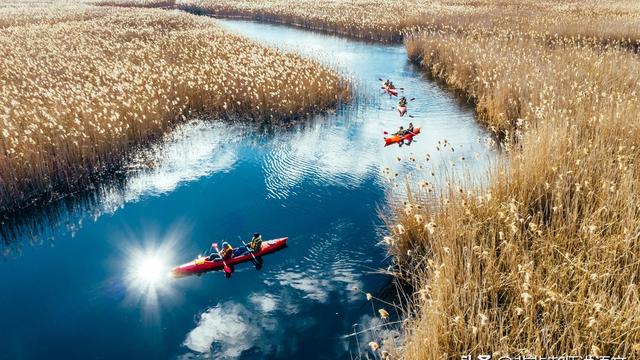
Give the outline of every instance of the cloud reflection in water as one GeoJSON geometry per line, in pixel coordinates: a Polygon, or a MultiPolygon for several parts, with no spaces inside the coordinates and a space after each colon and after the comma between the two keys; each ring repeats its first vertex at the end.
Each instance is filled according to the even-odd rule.
{"type": "Polygon", "coordinates": [[[255,348],[262,352],[270,352],[277,342],[281,336],[283,331],[278,325],[276,318],[268,315],[277,309],[277,299],[269,295],[257,295],[253,294],[254,301],[258,301],[258,307],[252,311],[241,304],[230,301],[222,303],[205,311],[200,316],[197,326],[186,335],[183,345],[194,353],[183,354],[182,358],[187,359],[196,356],[219,359],[232,359],[237,358],[245,351],[255,348]]]}

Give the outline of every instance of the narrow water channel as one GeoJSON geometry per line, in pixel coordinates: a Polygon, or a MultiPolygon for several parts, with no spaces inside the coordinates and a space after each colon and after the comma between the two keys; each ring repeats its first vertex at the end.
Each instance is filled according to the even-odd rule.
{"type": "Polygon", "coordinates": [[[316,59],[343,72],[354,82],[355,100],[335,111],[287,129],[270,129],[247,124],[231,124],[199,119],[180,127],[154,148],[140,153],[139,168],[132,166],[123,180],[2,222],[2,261],[0,265],[0,348],[5,358],[103,358],[328,359],[347,358],[357,350],[352,339],[340,339],[357,325],[363,328],[375,321],[364,294],[352,291],[354,286],[374,294],[390,280],[374,271],[386,267],[385,249],[375,245],[385,233],[378,211],[399,181],[389,182],[388,178],[416,177],[443,170],[462,157],[467,157],[470,174],[481,174],[492,154],[480,141],[486,134],[475,122],[472,107],[422,75],[417,68],[408,63],[403,46],[374,44],[296,29],[252,22],[223,20],[223,27],[259,42],[316,59]],[[239,237],[246,241],[255,230],[268,239],[289,236],[289,247],[265,258],[263,270],[257,271],[249,264],[239,265],[230,280],[218,272],[175,280],[164,276],[170,267],[193,259],[213,242],[225,239],[236,245],[239,237]],[[381,93],[378,78],[389,78],[405,89],[412,118],[399,118],[394,101],[381,93]],[[422,129],[412,146],[384,146],[383,131],[392,131],[411,121],[422,129]],[[438,141],[451,143],[447,151],[437,151],[438,141]],[[162,269],[150,273],[149,267],[162,269]]]}

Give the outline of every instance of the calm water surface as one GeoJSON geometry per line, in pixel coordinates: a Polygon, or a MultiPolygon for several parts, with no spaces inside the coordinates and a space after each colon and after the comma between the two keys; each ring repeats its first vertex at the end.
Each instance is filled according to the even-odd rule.
{"type": "Polygon", "coordinates": [[[404,47],[365,43],[286,27],[239,21],[221,21],[226,28],[263,43],[314,58],[338,69],[353,80],[357,99],[339,110],[288,129],[271,130],[249,125],[197,120],[180,127],[152,149],[142,152],[123,181],[44,207],[2,223],[2,261],[0,265],[0,358],[103,358],[329,359],[346,358],[358,352],[354,339],[340,339],[357,323],[364,327],[377,323],[363,294],[351,290],[354,286],[374,294],[390,280],[372,272],[387,266],[384,249],[376,245],[385,232],[377,210],[385,204],[385,197],[400,193],[406,175],[414,179],[450,169],[452,162],[474,174],[481,174],[492,154],[477,141],[486,134],[475,124],[472,108],[424,77],[406,59],[404,47]],[[245,240],[256,230],[268,238],[290,236],[288,249],[266,257],[264,269],[257,271],[249,264],[237,266],[232,278],[226,280],[220,272],[175,280],[164,276],[171,266],[191,260],[212,242],[224,239],[238,245],[238,235],[245,240]],[[394,109],[396,101],[380,94],[378,77],[390,78],[416,100],[408,108],[414,119],[400,119],[394,109]],[[411,146],[383,148],[383,133],[411,120],[423,130],[411,146]],[[436,147],[446,139],[451,145],[439,152],[436,147]],[[134,167],[142,162],[154,167],[134,167]]]}

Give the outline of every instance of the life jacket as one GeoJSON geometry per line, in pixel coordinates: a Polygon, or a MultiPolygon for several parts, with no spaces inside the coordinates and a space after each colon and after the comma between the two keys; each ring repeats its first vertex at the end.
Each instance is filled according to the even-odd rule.
{"type": "Polygon", "coordinates": [[[233,250],[234,249],[230,246],[226,247],[223,247],[220,252],[222,258],[226,260],[230,258],[232,254],[233,250]]]}
{"type": "Polygon", "coordinates": [[[252,238],[251,242],[249,244],[249,248],[253,251],[259,251],[261,248],[262,241],[262,237],[260,236],[256,237],[258,238],[252,238]]]}

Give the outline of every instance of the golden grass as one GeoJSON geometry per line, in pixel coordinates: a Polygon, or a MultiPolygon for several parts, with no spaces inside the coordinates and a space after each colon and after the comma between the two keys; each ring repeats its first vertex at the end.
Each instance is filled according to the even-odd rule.
{"type": "Polygon", "coordinates": [[[467,28],[490,31],[496,27],[509,28],[513,31],[523,32],[551,38],[555,33],[567,36],[579,35],[632,42],[637,48],[640,37],[639,3],[629,0],[600,2],[594,1],[540,1],[524,0],[510,1],[488,0],[411,0],[400,2],[389,0],[372,1],[368,0],[331,0],[327,1],[299,0],[176,0],[177,7],[192,11],[230,17],[240,17],[286,23],[313,29],[338,33],[350,36],[374,40],[400,41],[405,33],[420,29],[438,29],[451,30],[467,28]]]}
{"type": "Polygon", "coordinates": [[[86,0],[83,2],[100,6],[111,6],[134,7],[150,8],[173,7],[175,4],[175,0],[86,0]]]}
{"type": "Polygon", "coordinates": [[[217,16],[230,17],[238,17],[291,24],[315,30],[335,32],[355,37],[378,40],[401,40],[401,28],[409,26],[393,11],[389,11],[399,4],[391,0],[373,1],[353,0],[347,1],[275,0],[264,1],[258,0],[243,0],[239,1],[229,0],[179,0],[175,2],[179,8],[192,12],[213,14],[217,16]]]}
{"type": "Polygon", "coordinates": [[[389,242],[402,276],[415,288],[403,356],[408,359],[459,358],[462,354],[527,355],[604,355],[640,357],[640,296],[638,285],[640,270],[640,174],[637,165],[640,142],[640,64],[637,53],[640,36],[640,7],[636,1],[574,2],[477,0],[392,2],[284,0],[178,0],[177,6],[193,11],[282,22],[369,39],[396,41],[405,36],[409,56],[438,78],[474,99],[485,123],[504,138],[504,160],[490,171],[487,188],[452,186],[436,199],[416,188],[407,205],[398,208],[389,242]]]}
{"type": "Polygon", "coordinates": [[[349,95],[344,79],[315,62],[267,48],[224,31],[211,20],[183,13],[142,9],[102,8],[57,5],[26,7],[3,6],[0,10],[0,85],[0,210],[8,210],[46,194],[64,193],[88,184],[119,165],[132,147],[155,138],[179,122],[196,113],[270,121],[302,117],[313,111],[327,109],[349,95]]]}
{"type": "Polygon", "coordinates": [[[505,138],[505,161],[491,170],[487,189],[451,187],[435,200],[416,190],[406,209],[396,211],[400,228],[394,227],[393,253],[407,280],[414,284],[415,317],[407,329],[407,345],[403,356],[408,359],[459,358],[463,354],[526,355],[601,355],[634,357],[640,356],[640,293],[638,287],[640,268],[640,171],[637,167],[640,143],[640,61],[629,41],[601,41],[612,34],[604,28],[591,39],[564,37],[542,39],[543,30],[519,33],[508,27],[498,27],[489,32],[459,28],[454,31],[432,30],[409,37],[406,44],[410,56],[435,76],[475,99],[483,121],[505,138]]]}
{"type": "Polygon", "coordinates": [[[555,41],[542,43],[524,36],[514,37],[510,33],[504,34],[495,33],[490,36],[480,36],[476,34],[427,32],[410,37],[405,41],[409,57],[430,71],[433,76],[444,80],[450,86],[473,98],[481,115],[481,119],[498,132],[519,136],[526,127],[548,121],[567,123],[575,123],[581,120],[578,116],[585,117],[597,116],[604,112],[615,111],[619,117],[624,113],[636,122],[638,116],[626,108],[636,106],[640,65],[637,55],[625,50],[602,45],[573,43],[570,39],[559,39],[555,41]]]}

